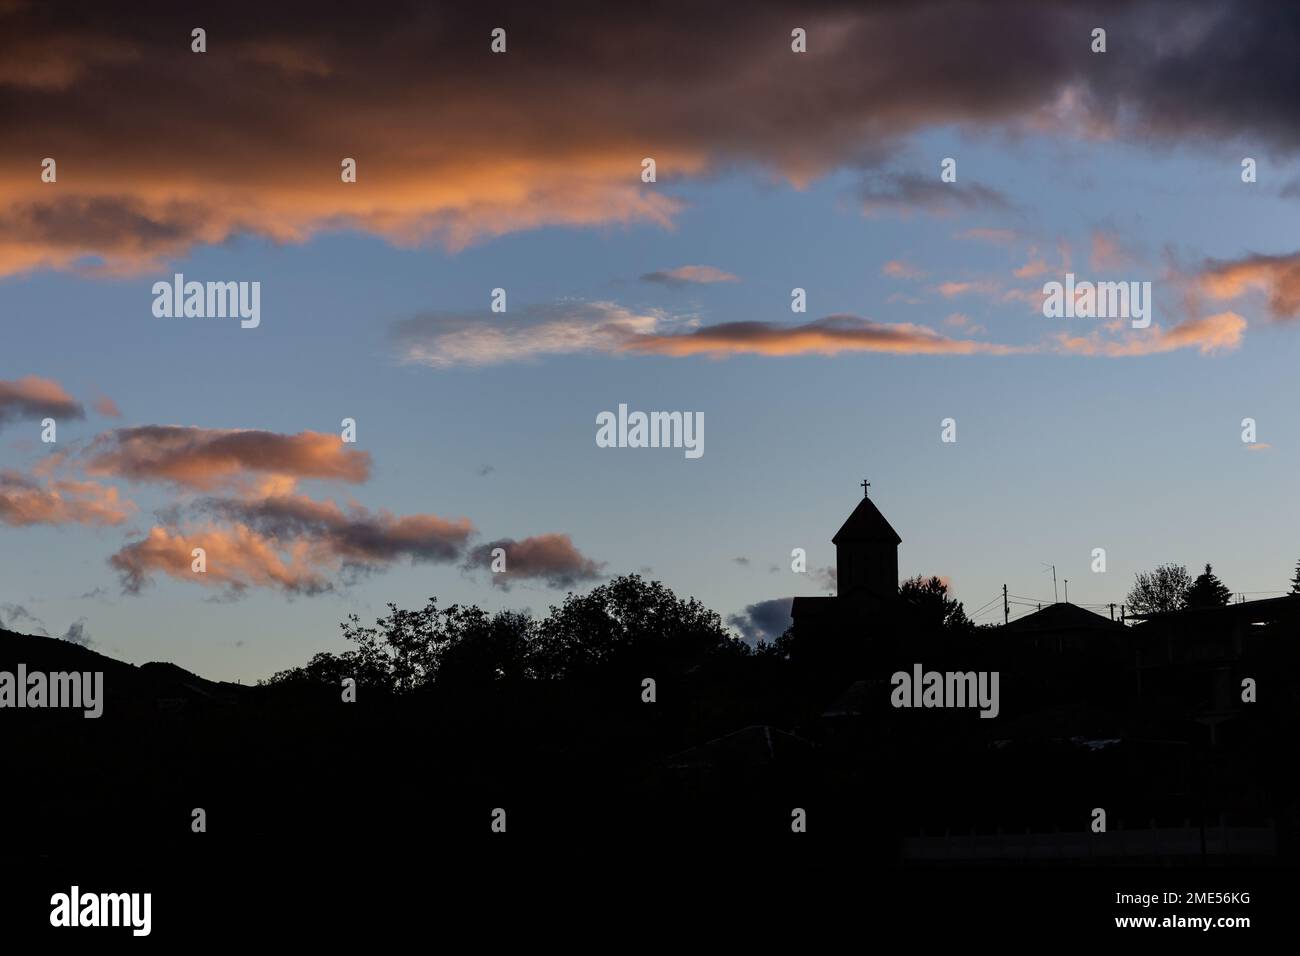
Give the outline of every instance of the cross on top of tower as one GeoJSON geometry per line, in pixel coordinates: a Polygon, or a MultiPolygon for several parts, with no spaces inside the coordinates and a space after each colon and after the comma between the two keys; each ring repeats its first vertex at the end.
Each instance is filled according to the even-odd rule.
{"type": "Polygon", "coordinates": [[[863,488],[864,492],[864,498],[869,496],[868,490],[871,483],[865,479],[860,483],[863,488]]]}

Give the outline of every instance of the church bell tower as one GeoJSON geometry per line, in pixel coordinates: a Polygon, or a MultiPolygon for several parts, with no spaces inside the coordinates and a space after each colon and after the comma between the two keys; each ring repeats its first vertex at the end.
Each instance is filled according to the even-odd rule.
{"type": "Polygon", "coordinates": [[[846,600],[890,603],[897,597],[898,581],[898,560],[897,549],[902,540],[868,496],[869,482],[863,481],[863,498],[832,539],[836,549],[838,597],[846,600]]]}

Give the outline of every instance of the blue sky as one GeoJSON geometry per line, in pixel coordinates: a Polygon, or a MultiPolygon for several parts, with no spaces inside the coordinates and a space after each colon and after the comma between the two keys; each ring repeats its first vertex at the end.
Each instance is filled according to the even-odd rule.
{"type": "MultiPolygon", "coordinates": [[[[830,539],[870,477],[873,497],[902,537],[900,574],[942,574],[971,611],[1001,591],[1051,599],[1051,562],[1076,603],[1122,602],[1135,573],[1167,560],[1214,569],[1235,592],[1283,592],[1300,552],[1300,518],[1290,504],[1300,438],[1293,405],[1300,339],[1267,298],[1286,278],[1272,274],[1191,310],[1182,297],[1220,264],[1293,255],[1296,199],[1282,194],[1300,171],[1287,150],[1243,132],[1186,142],[966,124],[923,126],[896,141],[887,159],[868,169],[845,162],[798,186],[774,170],[741,161],[640,186],[680,202],[670,224],[641,219],[508,229],[459,249],[437,240],[411,243],[351,222],[280,241],[255,227],[184,245],[105,276],[86,271],[85,260],[12,271],[0,279],[0,313],[6,326],[0,382],[34,377],[56,383],[86,408],[86,419],[60,421],[58,445],[41,446],[32,416],[2,423],[0,468],[27,475],[51,450],[84,456],[97,434],[148,425],[337,434],[341,418],[354,417],[371,474],[355,484],[298,476],[298,493],[394,514],[470,518],[477,542],[561,533],[606,575],[641,571],[727,615],[772,598],[824,593],[819,576],[790,572],[790,549],[806,547],[811,569],[834,565],[830,539]],[[594,302],[657,317],[659,335],[748,321],[778,330],[838,314],[872,324],[922,326],[950,339],[1039,349],[1025,354],[909,354],[871,349],[761,355],[730,348],[703,355],[583,348],[477,365],[403,364],[393,325],[420,315],[436,324],[458,314],[513,330],[537,320],[530,308],[575,309],[594,302]],[[1155,321],[1166,330],[1210,313],[1242,316],[1246,331],[1227,346],[1204,351],[1196,338],[1166,352],[1126,357],[1085,356],[1043,346],[1061,332],[1118,341],[1131,335],[1091,319],[1045,319],[1034,303],[1002,298],[1007,289],[1033,290],[1064,275],[1063,242],[1076,275],[1155,282],[1155,321]],[[228,319],[155,319],[150,286],[176,271],[190,279],[262,282],[262,326],[246,331],[228,319]],[[619,405],[704,413],[706,454],[688,461],[678,449],[598,449],[594,416],[619,405]],[[936,183],[941,158],[957,158],[959,191],[982,187],[999,200],[945,210],[919,202],[868,215],[862,189],[916,177],[936,183]],[[640,277],[689,265],[711,265],[735,281],[667,285],[640,277]],[[943,295],[943,282],[982,282],[993,291],[943,295]],[[1089,264],[1098,237],[1116,251],[1105,270],[1089,264]],[[790,289],[807,289],[808,314],[790,313],[790,289]],[[1241,182],[1241,157],[1258,159],[1259,182],[1241,182]],[[507,289],[507,313],[486,311],[494,287],[507,289]],[[1258,421],[1257,449],[1240,440],[1244,417],[1258,421]],[[99,395],[117,403],[120,420],[91,409],[99,395]],[[971,230],[1002,230],[1001,242],[956,237],[971,230]],[[1107,549],[1107,573],[1090,572],[1094,547],[1107,549]],[[957,442],[940,442],[940,421],[957,420],[957,442]],[[1043,270],[1018,279],[1013,272],[1038,259],[1043,270]],[[916,277],[885,274],[890,261],[916,277]]],[[[0,524],[0,605],[23,607],[56,636],[83,617],[97,649],[131,661],[170,660],[211,678],[252,680],[343,645],[337,625],[351,610],[372,619],[389,600],[410,607],[426,599],[541,610],[600,578],[521,575],[507,591],[455,561],[382,560],[352,584],[331,568],[332,591],[314,595],[252,585],[240,597],[156,567],[139,594],[126,593],[108,558],[206,490],[99,475],[139,509],[124,523],[103,528],[75,522],[0,524]]]]}

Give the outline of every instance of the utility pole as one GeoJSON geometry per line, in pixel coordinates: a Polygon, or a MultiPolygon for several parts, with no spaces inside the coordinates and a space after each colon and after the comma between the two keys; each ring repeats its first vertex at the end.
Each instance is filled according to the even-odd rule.
{"type": "Polygon", "coordinates": [[[1068,579],[1064,579],[1065,589],[1065,600],[1068,604],[1068,579]]]}
{"type": "Polygon", "coordinates": [[[1003,587],[1004,609],[1004,625],[1009,623],[1009,609],[1007,589],[1007,585],[1004,583],[1003,587]]]}
{"type": "Polygon", "coordinates": [[[1114,617],[1115,605],[1113,602],[1109,604],[1110,615],[1110,619],[1113,623],[1114,617]]]}

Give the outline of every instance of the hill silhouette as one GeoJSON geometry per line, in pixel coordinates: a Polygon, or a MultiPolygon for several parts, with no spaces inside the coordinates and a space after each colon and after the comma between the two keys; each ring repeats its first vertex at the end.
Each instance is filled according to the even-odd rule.
{"type": "Polygon", "coordinates": [[[139,666],[118,660],[78,644],[54,637],[23,634],[0,628],[0,670],[13,671],[19,663],[25,664],[29,671],[59,672],[66,671],[97,671],[105,673],[105,693],[118,701],[138,703],[150,700],[229,699],[246,691],[246,687],[235,683],[209,681],[172,663],[150,662],[139,666]]]}

